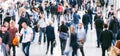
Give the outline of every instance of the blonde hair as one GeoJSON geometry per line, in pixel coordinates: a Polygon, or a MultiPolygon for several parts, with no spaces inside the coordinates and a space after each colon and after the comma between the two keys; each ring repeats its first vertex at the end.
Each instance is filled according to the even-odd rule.
{"type": "Polygon", "coordinates": [[[75,29],[74,26],[71,26],[70,29],[70,33],[75,33],[75,29]]]}

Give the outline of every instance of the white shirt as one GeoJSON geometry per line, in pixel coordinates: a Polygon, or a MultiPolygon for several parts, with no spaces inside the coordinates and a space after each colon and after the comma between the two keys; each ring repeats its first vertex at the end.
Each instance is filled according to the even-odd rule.
{"type": "Polygon", "coordinates": [[[22,43],[30,42],[32,37],[33,32],[32,28],[28,27],[26,29],[22,28],[20,33],[24,35],[23,36],[22,43]]]}
{"type": "Polygon", "coordinates": [[[80,29],[78,28],[77,36],[78,40],[85,39],[86,35],[86,34],[84,29],[80,29]]]}
{"type": "Polygon", "coordinates": [[[41,28],[42,28],[46,27],[46,23],[45,23],[44,19],[40,19],[38,22],[38,26],[39,24],[41,28]]]}

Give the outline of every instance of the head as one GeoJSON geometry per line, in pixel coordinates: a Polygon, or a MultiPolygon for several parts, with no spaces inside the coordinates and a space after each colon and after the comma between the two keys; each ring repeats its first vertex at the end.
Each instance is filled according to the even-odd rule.
{"type": "Polygon", "coordinates": [[[75,29],[74,26],[71,26],[70,28],[70,32],[73,33],[75,33],[75,29]]]}
{"type": "Polygon", "coordinates": [[[4,23],[3,21],[3,25],[8,28],[9,28],[9,23],[5,21],[4,23]]]}
{"type": "Polygon", "coordinates": [[[10,27],[15,27],[15,22],[16,21],[12,20],[10,22],[10,27]]]}
{"type": "Polygon", "coordinates": [[[114,5],[111,5],[111,10],[114,10],[114,5]]]}
{"type": "Polygon", "coordinates": [[[80,22],[78,25],[78,29],[79,27],[81,29],[83,26],[82,22],[81,24],[80,22]]]}
{"type": "Polygon", "coordinates": [[[1,31],[3,32],[7,31],[7,27],[3,25],[1,27],[1,31]]]}
{"type": "Polygon", "coordinates": [[[26,29],[27,27],[27,23],[25,22],[22,23],[22,28],[26,29]]]}
{"type": "Polygon", "coordinates": [[[103,27],[106,29],[108,28],[108,25],[106,24],[105,23],[103,27]]]}
{"type": "Polygon", "coordinates": [[[33,16],[32,15],[29,16],[31,21],[32,19],[33,21],[33,16]]]}

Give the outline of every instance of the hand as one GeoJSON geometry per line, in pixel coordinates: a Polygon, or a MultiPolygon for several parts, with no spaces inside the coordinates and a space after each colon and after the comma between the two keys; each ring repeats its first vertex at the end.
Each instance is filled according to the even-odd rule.
{"type": "Polygon", "coordinates": [[[6,50],[9,51],[9,45],[7,44],[6,46],[6,50]]]}

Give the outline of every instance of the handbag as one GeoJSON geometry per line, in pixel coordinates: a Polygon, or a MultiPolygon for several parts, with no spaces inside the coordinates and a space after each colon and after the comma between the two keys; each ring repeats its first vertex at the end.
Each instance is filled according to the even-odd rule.
{"type": "Polygon", "coordinates": [[[15,36],[12,42],[12,45],[17,46],[18,46],[19,40],[18,41],[18,36],[15,36]]]}
{"type": "Polygon", "coordinates": [[[69,34],[68,33],[60,32],[59,37],[66,40],[69,36],[69,34]]]}

